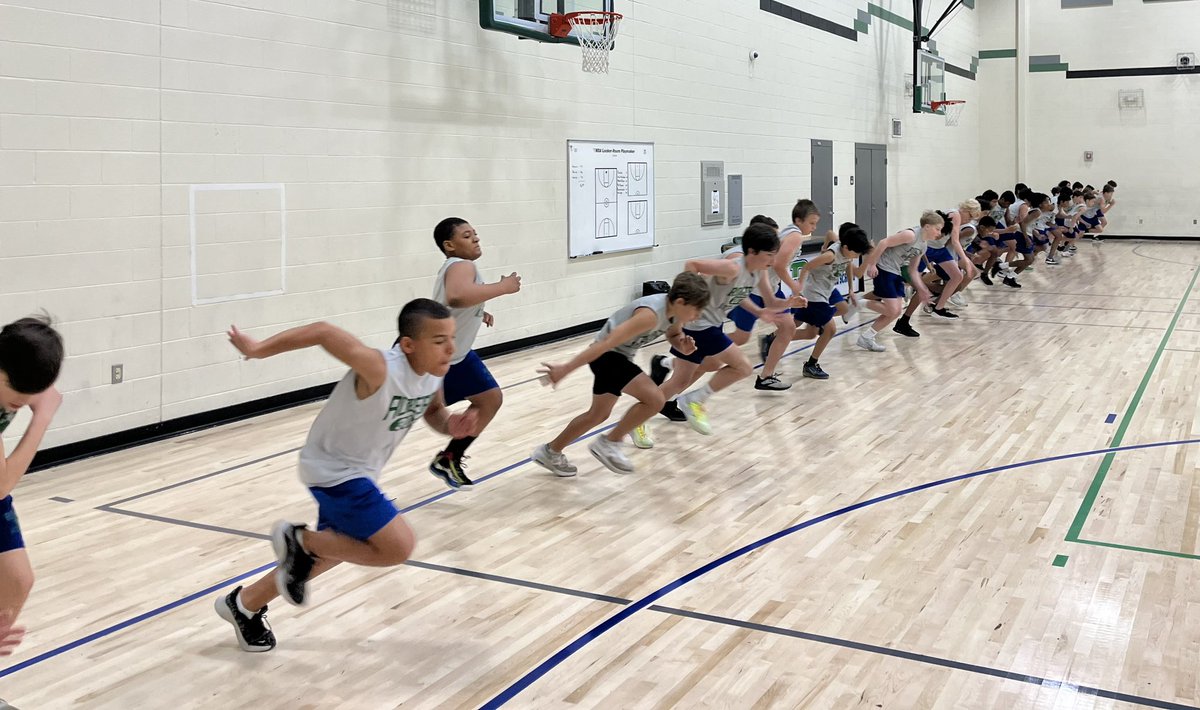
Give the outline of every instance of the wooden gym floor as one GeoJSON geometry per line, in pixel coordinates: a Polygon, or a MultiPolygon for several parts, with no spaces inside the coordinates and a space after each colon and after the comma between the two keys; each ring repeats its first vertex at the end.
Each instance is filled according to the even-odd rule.
{"type": "Polygon", "coordinates": [[[393,570],[340,567],[312,584],[313,603],[302,611],[277,602],[268,614],[281,644],[271,654],[244,654],[212,607],[213,598],[272,563],[266,532],[276,518],[310,520],[316,510],[293,467],[316,404],[34,474],[16,490],[17,503],[39,580],[23,618],[31,635],[0,674],[0,694],[20,708],[438,708],[508,707],[930,708],[1168,708],[1200,706],[1200,491],[1196,426],[1200,364],[1200,246],[1157,243],[1082,243],[1075,259],[1026,274],[1022,291],[973,284],[961,322],[916,321],[920,340],[881,335],[890,350],[876,355],[855,348],[853,330],[835,340],[822,361],[831,381],[799,380],[803,351],[784,360],[792,391],[764,394],[745,383],[712,399],[713,437],[657,419],[657,449],[630,452],[639,473],[623,477],[606,471],[578,443],[566,452],[582,470],[575,479],[558,479],[527,461],[528,453],[587,403],[591,375],[581,370],[554,392],[533,381],[538,362],[563,359],[587,337],[490,361],[506,392],[505,408],[471,453],[476,490],[451,495],[423,468],[443,439],[418,426],[382,478],[421,538],[412,564],[393,570]]]}

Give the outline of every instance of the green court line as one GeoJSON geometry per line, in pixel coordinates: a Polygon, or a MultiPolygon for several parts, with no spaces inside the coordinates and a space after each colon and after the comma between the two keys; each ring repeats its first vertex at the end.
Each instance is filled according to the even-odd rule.
{"type": "Polygon", "coordinates": [[[1068,555],[1057,555],[1054,560],[1052,564],[1057,567],[1065,567],[1068,560],[1068,555]]]}
{"type": "Polygon", "coordinates": [[[1148,548],[1084,539],[1080,538],[1074,539],[1067,538],[1069,542],[1073,542],[1081,544],[1138,552],[1185,559],[1200,560],[1200,555],[1186,553],[1152,548],[1148,548]]]}
{"type": "MultiPolygon", "coordinates": [[[[1119,447],[1160,360],[1200,274],[1200,269],[1194,269],[1192,277],[1185,292],[1181,298],[1173,317],[1161,340],[1157,349],[1110,443],[1110,447],[1119,447]]],[[[1115,457],[1115,452],[1109,452],[1102,460],[1065,539],[1069,542],[1077,542],[1142,551],[1152,551],[1148,549],[1082,540],[1080,534],[1093,508],[1098,495],[1115,457]]],[[[1168,555],[1200,558],[1182,553],[1171,553],[1164,551],[1156,551],[1168,555]]]]}

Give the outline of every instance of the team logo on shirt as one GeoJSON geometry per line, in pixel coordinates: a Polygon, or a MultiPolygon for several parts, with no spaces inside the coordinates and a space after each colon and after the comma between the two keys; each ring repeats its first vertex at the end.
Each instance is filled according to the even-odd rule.
{"type": "Polygon", "coordinates": [[[393,396],[383,420],[391,420],[389,431],[397,431],[410,429],[416,418],[424,413],[432,399],[433,395],[424,396],[411,399],[399,395],[393,396]]]}
{"type": "Polygon", "coordinates": [[[730,307],[734,307],[738,305],[753,292],[755,286],[747,286],[743,287],[739,286],[731,289],[726,305],[730,307]]]}

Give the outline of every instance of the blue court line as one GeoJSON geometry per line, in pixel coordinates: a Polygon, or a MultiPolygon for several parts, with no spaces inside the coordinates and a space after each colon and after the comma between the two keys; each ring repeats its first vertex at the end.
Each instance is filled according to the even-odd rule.
{"type": "Polygon", "coordinates": [[[1105,421],[1105,424],[1111,424],[1115,422],[1117,418],[1117,413],[1109,413],[1105,421]]]}
{"type": "Polygon", "coordinates": [[[277,564],[273,561],[268,564],[224,581],[187,596],[114,625],[39,655],[0,670],[0,678],[7,676],[76,648],[114,633],[128,627],[213,593],[231,584],[236,583],[254,575],[260,574],[273,567],[277,564]]]}
{"type": "MultiPolygon", "coordinates": [[[[271,563],[152,610],[27,660],[0,670],[0,678],[8,675],[114,633],[190,602],[273,567],[275,563],[271,563]]],[[[453,490],[448,490],[411,505],[402,510],[402,514],[428,505],[458,492],[453,490]]],[[[477,482],[486,481],[531,462],[531,459],[527,458],[519,462],[512,464],[481,478],[477,482]]],[[[615,423],[585,434],[578,441],[611,429],[617,425],[615,423]]],[[[873,319],[838,332],[834,337],[838,337],[871,323],[873,319]]],[[[784,354],[785,358],[813,347],[815,342],[784,354]]],[[[132,515],[133,511],[118,511],[132,515]]],[[[240,466],[250,465],[255,462],[248,462],[240,466]]],[[[113,506],[107,504],[97,509],[113,506]]],[[[205,478],[216,474],[205,474],[205,478]]]]}
{"type": "MultiPolygon", "coordinates": [[[[481,710],[489,710],[501,707],[535,682],[590,643],[637,612],[651,605],[659,599],[711,571],[780,539],[823,522],[871,506],[918,492],[982,476],[1040,464],[1119,452],[1200,443],[1200,439],[1184,440],[1107,448],[1041,458],[981,470],[914,486],[856,503],[807,520],[746,545],[704,565],[680,577],[632,603],[585,633],[547,659],[481,706],[481,710]]],[[[1062,683],[1063,688],[1074,687],[1062,683]]]]}

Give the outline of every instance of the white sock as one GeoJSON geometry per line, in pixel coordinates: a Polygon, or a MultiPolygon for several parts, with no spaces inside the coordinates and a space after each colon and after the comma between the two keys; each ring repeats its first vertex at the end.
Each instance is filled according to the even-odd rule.
{"type": "Polygon", "coordinates": [[[249,610],[243,605],[241,592],[240,590],[235,599],[237,609],[241,613],[247,617],[252,617],[256,613],[249,610]]]}
{"type": "Polygon", "coordinates": [[[704,403],[715,393],[707,383],[706,385],[686,394],[680,398],[689,403],[693,402],[700,403],[704,403]]]}

